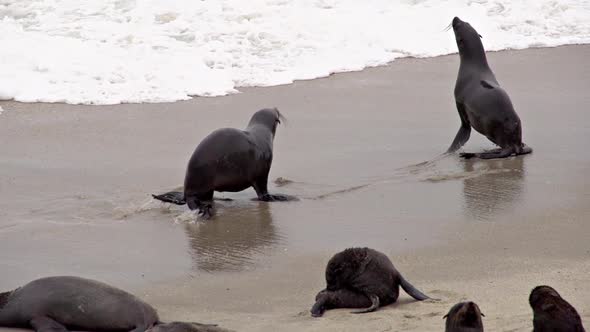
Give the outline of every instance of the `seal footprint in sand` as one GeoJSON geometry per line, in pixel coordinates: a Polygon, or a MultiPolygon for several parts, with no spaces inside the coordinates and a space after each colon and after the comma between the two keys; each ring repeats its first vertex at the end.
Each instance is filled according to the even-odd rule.
{"type": "Polygon", "coordinates": [[[277,108],[258,110],[252,117],[246,129],[222,128],[211,133],[199,144],[189,160],[184,183],[184,192],[174,191],[152,197],[165,202],[181,205],[187,204],[191,210],[198,210],[200,215],[206,219],[211,217],[213,213],[213,197],[214,191],[223,192],[238,192],[253,186],[260,201],[281,201],[298,200],[293,196],[277,194],[270,194],[267,187],[268,183],[268,177],[273,157],[273,142],[277,126],[283,117],[277,108]]]}
{"type": "Polygon", "coordinates": [[[364,313],[373,311],[381,306],[391,304],[397,301],[400,286],[410,295],[417,300],[425,300],[430,298],[421,292],[404,279],[401,274],[397,271],[387,256],[380,252],[369,248],[349,248],[333,256],[328,263],[325,274],[327,287],[316,295],[316,301],[311,310],[312,316],[317,317],[322,316],[326,309],[345,308],[363,308],[352,313],[364,313]]]}
{"type": "Polygon", "coordinates": [[[484,159],[503,158],[511,156],[531,153],[532,149],[522,142],[522,128],[520,119],[516,112],[508,95],[500,86],[488,64],[480,35],[470,24],[455,17],[451,23],[455,35],[460,57],[460,66],[454,92],[456,104],[462,125],[447,152],[454,152],[464,145],[469,138],[472,127],[501,148],[479,153],[462,153],[461,157],[470,158],[474,157],[484,159]]]}

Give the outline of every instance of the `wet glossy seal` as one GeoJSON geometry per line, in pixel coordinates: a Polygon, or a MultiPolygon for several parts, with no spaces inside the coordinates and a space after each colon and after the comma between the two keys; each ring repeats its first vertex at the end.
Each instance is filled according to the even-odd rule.
{"type": "Polygon", "coordinates": [[[469,138],[472,127],[501,148],[479,153],[462,153],[461,157],[470,158],[474,157],[484,159],[501,158],[516,155],[531,153],[532,149],[522,142],[522,130],[520,118],[517,114],[507,93],[501,88],[487,62],[486,55],[479,34],[470,24],[455,17],[452,22],[460,57],[460,66],[454,92],[456,104],[462,125],[447,152],[454,152],[466,143],[469,138]]]}
{"type": "Polygon", "coordinates": [[[214,191],[223,192],[238,192],[253,186],[260,201],[278,201],[297,200],[291,196],[276,194],[269,194],[267,187],[268,177],[273,157],[273,142],[277,126],[283,118],[277,108],[258,110],[252,117],[246,129],[222,128],[211,133],[198,145],[191,157],[187,168],[184,185],[184,192],[170,192],[160,195],[152,195],[159,200],[180,205],[187,204],[191,210],[197,210],[205,218],[211,217],[212,213],[214,191]]]}
{"type": "Polygon", "coordinates": [[[57,276],[38,279],[12,291],[0,293],[0,327],[14,327],[31,328],[39,332],[65,332],[69,330],[96,331],[122,331],[143,332],[156,326],[155,332],[192,332],[227,331],[208,324],[175,322],[171,323],[161,323],[155,308],[131,294],[101,282],[72,276],[57,276]],[[179,330],[179,327],[186,327],[188,323],[193,329],[179,330]]]}
{"type": "Polygon", "coordinates": [[[534,316],[533,321],[533,332],[585,332],[581,319],[575,308],[562,298],[556,290],[549,286],[537,286],[532,291],[529,297],[529,303],[533,311],[534,316]]]}
{"type": "Polygon", "coordinates": [[[443,318],[446,318],[445,332],[483,332],[484,329],[481,317],[485,315],[480,310],[477,304],[473,302],[462,302],[454,305],[443,318]]]}
{"type": "Polygon", "coordinates": [[[97,330],[122,330],[140,332],[144,331],[158,322],[158,316],[155,309],[135,296],[124,291],[97,281],[69,276],[57,276],[38,279],[10,292],[0,294],[0,326],[11,327],[31,327],[37,331],[66,331],[67,328],[72,329],[92,331],[97,330]]]}
{"type": "Polygon", "coordinates": [[[362,313],[374,311],[379,307],[393,303],[398,299],[400,285],[409,295],[418,300],[430,299],[405,280],[395,268],[387,256],[375,250],[368,248],[349,248],[333,256],[328,263],[325,273],[326,277],[327,287],[316,295],[316,301],[311,310],[312,316],[317,317],[322,316],[326,309],[343,308],[366,308],[353,313],[362,313]]]}

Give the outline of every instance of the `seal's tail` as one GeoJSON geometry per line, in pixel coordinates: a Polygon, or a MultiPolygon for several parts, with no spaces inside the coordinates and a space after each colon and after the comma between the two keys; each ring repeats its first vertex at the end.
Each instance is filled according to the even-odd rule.
{"type": "Polygon", "coordinates": [[[424,294],[412,285],[400,275],[400,284],[403,289],[407,293],[415,299],[421,301],[423,300],[430,299],[430,297],[424,294]]]}
{"type": "Polygon", "coordinates": [[[169,192],[164,194],[158,195],[153,195],[152,193],[152,197],[161,201],[175,204],[179,205],[183,205],[187,203],[186,202],[183,192],[176,192],[172,191],[174,192],[169,192]]]}

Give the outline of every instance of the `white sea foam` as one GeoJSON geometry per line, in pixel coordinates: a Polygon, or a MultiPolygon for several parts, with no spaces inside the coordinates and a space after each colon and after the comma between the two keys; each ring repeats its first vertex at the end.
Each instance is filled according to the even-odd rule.
{"type": "Polygon", "coordinates": [[[0,98],[29,102],[39,101],[96,104],[115,104],[125,102],[157,102],[183,100],[195,96],[216,96],[236,92],[236,87],[286,84],[298,79],[312,79],[336,72],[357,70],[386,63],[401,56],[428,57],[456,52],[452,31],[442,31],[456,15],[469,22],[484,36],[483,42],[487,50],[549,46],[590,42],[590,1],[586,0],[309,0],[226,0],[204,1],[169,0],[0,0],[0,98]]]}

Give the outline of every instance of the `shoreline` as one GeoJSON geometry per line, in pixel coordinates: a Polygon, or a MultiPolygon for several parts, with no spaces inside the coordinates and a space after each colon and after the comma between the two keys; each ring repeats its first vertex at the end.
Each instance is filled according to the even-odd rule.
{"type": "MultiPolygon", "coordinates": [[[[454,53],[422,57],[409,55],[400,57],[386,63],[372,66],[368,66],[358,70],[341,71],[333,72],[327,75],[309,79],[297,79],[289,83],[275,85],[261,86],[235,86],[237,92],[219,96],[200,96],[198,95],[190,96],[191,99],[162,102],[150,102],[130,103],[126,102],[115,104],[73,104],[61,102],[23,102],[12,99],[0,100],[0,103],[33,104],[62,105],[97,107],[124,105],[166,104],[172,104],[182,102],[189,102],[192,100],[200,98],[222,98],[246,92],[242,90],[288,86],[300,82],[308,82],[316,80],[329,78],[336,75],[362,72],[368,70],[391,66],[399,61],[405,61],[431,59],[435,59],[455,56],[459,52],[454,53]]],[[[572,47],[582,47],[590,45],[590,43],[582,43],[580,44],[566,44],[554,46],[537,46],[521,48],[511,48],[499,50],[486,51],[486,54],[504,53],[517,52],[531,50],[547,50],[572,47]]]]}

